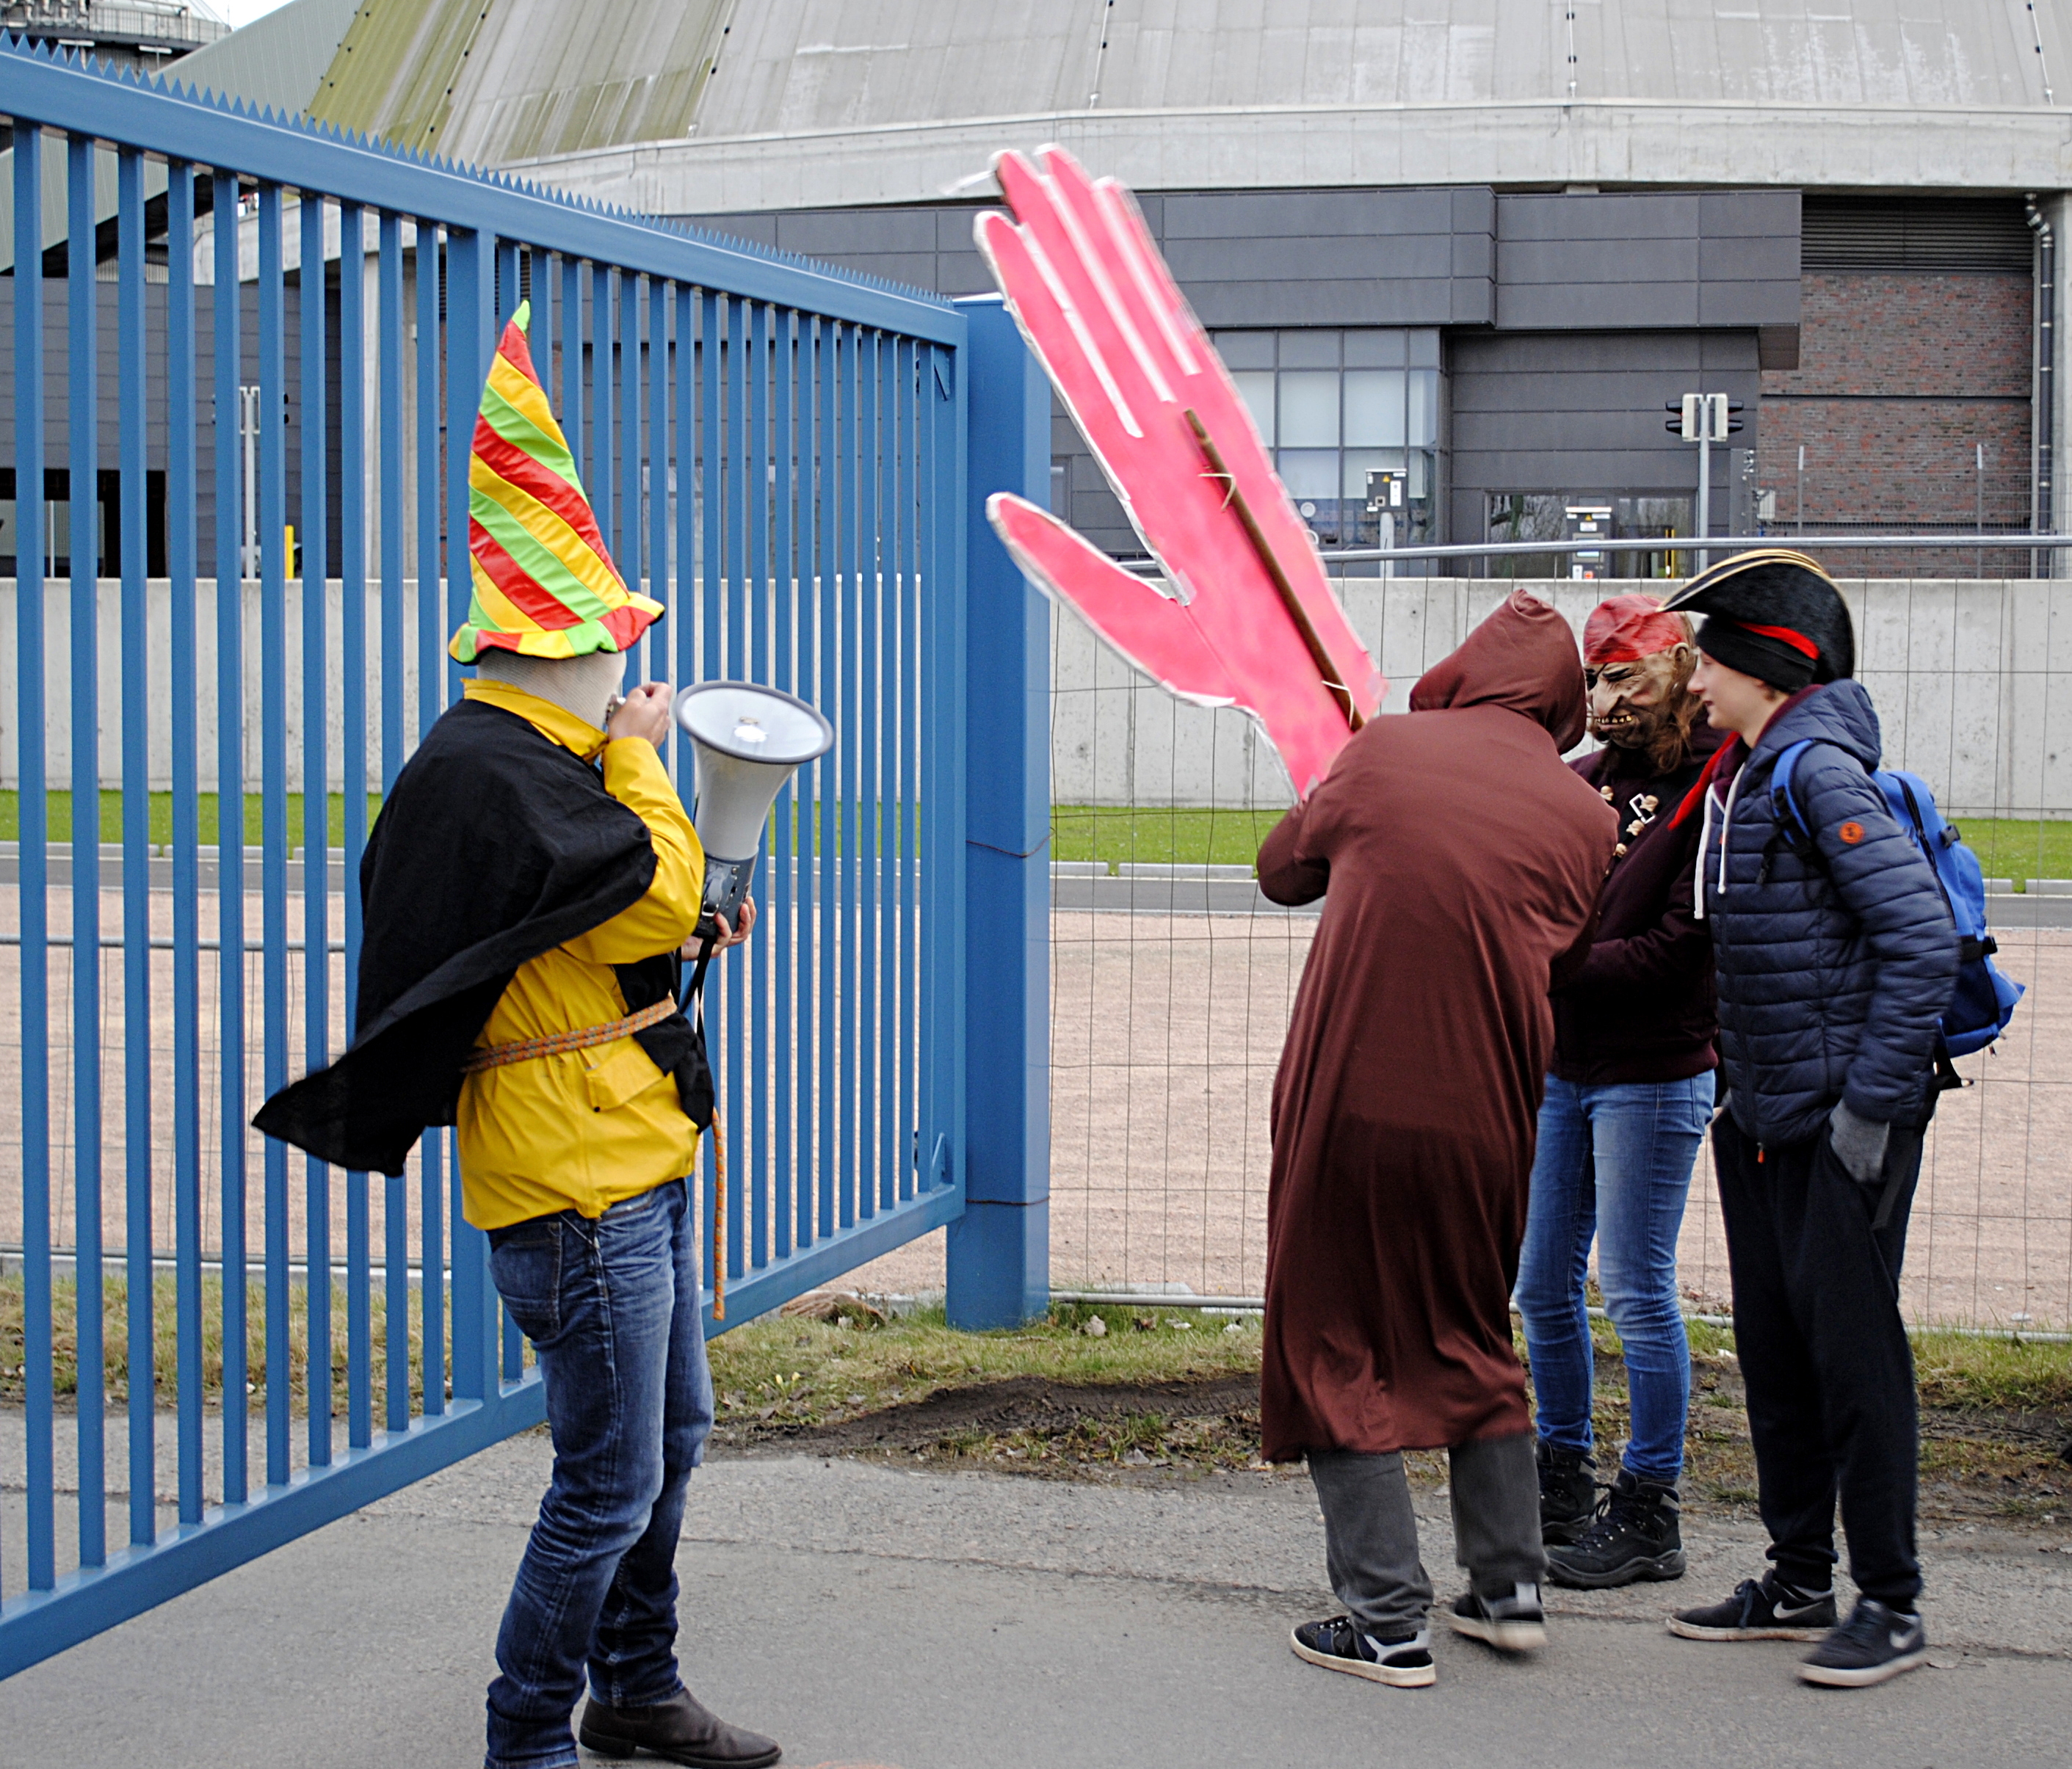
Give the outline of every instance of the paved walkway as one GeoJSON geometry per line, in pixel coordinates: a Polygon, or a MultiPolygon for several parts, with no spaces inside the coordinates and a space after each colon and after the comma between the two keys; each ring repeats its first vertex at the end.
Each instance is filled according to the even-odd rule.
{"type": "MultiPolygon", "coordinates": [[[[1273,1768],[1400,1761],[1434,1764],[2029,1764],[2062,1761],[2072,1718],[2072,1557],[2025,1539],[1970,1534],[1928,1541],[1935,1667],[1873,1692],[1814,1691],[1795,1681],[1791,1646],[1703,1647],[1667,1636],[1659,1619],[1669,1604],[1724,1591],[1756,1565],[1760,1545],[1747,1525],[1698,1522],[1692,1576],[1679,1586],[1561,1598],[1549,1648],[1527,1664],[1501,1660],[1466,1640],[1441,1640],[1436,1689],[1396,1692],[1302,1666],[1285,1648],[1290,1623],[1323,1612],[1319,1523],[1306,1481],[1249,1474],[1119,1489],[791,1458],[722,1460],[698,1477],[682,1554],[686,1677],[722,1711],[779,1736],[789,1763],[832,1769],[1273,1768]]],[[[503,1446],[0,1685],[0,1759],[47,1769],[148,1763],[154,1769],[357,1769],[389,1763],[465,1769],[480,1761],[480,1704],[497,1616],[545,1474],[547,1446],[536,1434],[503,1446]]],[[[1443,1590],[1454,1589],[1443,1501],[1424,1498],[1427,1559],[1443,1590]]]]}

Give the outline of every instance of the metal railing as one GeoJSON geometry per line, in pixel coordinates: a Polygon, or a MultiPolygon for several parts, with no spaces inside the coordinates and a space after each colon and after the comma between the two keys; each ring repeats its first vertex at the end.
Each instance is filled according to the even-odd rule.
{"type": "MultiPolygon", "coordinates": [[[[0,1677],[542,1418],[539,1384],[487,1279],[485,1237],[465,1221],[452,1144],[433,1133],[404,1178],[337,1174],[247,1130],[258,1099],[341,1049],[352,1018],[360,929],[356,876],[369,806],[460,684],[443,647],[468,606],[468,440],[499,324],[529,295],[533,350],[622,574],[671,609],[629,662],[635,677],[754,678],[813,700],[836,725],[837,745],[780,795],[767,830],[758,936],[716,976],[708,1020],[730,1147],[730,1320],[741,1320],[962,1213],[965,314],[935,298],[618,214],[0,45],[0,110],[10,120],[15,265],[42,263],[45,157],[64,156],[68,239],[94,239],[96,160],[116,162],[115,274],[74,249],[51,322],[31,277],[10,280],[16,482],[43,483],[47,434],[63,422],[74,534],[94,533],[97,470],[120,469],[117,704],[103,708],[94,549],[45,592],[41,524],[21,525],[14,646],[19,877],[10,945],[20,1117],[4,1156],[22,1250],[23,1528],[0,1545],[0,1677]],[[257,387],[258,584],[218,596],[245,540],[239,412],[246,383],[257,387]],[[99,872],[103,712],[119,727],[120,884],[72,889],[99,872]],[[162,470],[169,601],[160,660],[146,577],[147,474],[162,470]],[[69,781],[48,778],[47,667],[64,663],[69,781]],[[154,1272],[172,1256],[172,1379],[159,1391],[154,1272]],[[60,1529],[59,1403],[65,1398],[76,1512],[60,1529]],[[166,741],[169,829],[152,826],[154,729],[166,741]],[[243,683],[257,678],[257,766],[247,778],[243,683]],[[236,830],[249,787],[260,801],[254,868],[236,830]],[[126,1496],[110,1530],[110,1451],[127,1463],[126,1496]],[[101,359],[101,302],[115,306],[113,359],[101,359]]],[[[709,1146],[700,1182],[711,1274],[713,1169],[709,1146]]]]}

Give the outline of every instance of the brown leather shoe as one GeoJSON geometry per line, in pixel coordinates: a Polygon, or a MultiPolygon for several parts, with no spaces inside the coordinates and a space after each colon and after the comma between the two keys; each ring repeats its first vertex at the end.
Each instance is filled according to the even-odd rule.
{"type": "Polygon", "coordinates": [[[580,1724],[579,1738],[585,1748],[606,1757],[626,1759],[641,1750],[693,1769],[763,1769],[779,1761],[781,1749],[774,1740],[722,1721],[681,1689],[668,1701],[645,1708],[615,1708],[591,1697],[586,1703],[580,1724]]]}

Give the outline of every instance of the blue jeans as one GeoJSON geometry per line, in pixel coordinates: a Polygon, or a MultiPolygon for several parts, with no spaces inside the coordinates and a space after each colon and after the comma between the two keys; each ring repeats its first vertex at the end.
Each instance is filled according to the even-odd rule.
{"type": "Polygon", "coordinates": [[[596,1697],[614,1706],[646,1706],[668,1701],[677,1690],[675,1558],[690,1471],[700,1461],[713,1418],[713,1393],[703,1339],[698,1247],[685,1183],[676,1180],[614,1206],[594,1221],[568,1211],[490,1232],[491,1275],[508,1311],[536,1347],[554,1452],[553,1472],[504,1615],[495,1650],[500,1675],[488,1689],[487,1769],[564,1769],[579,1762],[569,1721],[587,1673],[596,1697]]]}
{"type": "Polygon", "coordinates": [[[1585,1287],[1591,1241],[1598,1240],[1599,1279],[1606,1311],[1622,1336],[1628,1373],[1631,1425],[1622,1463],[1639,1478],[1673,1483],[1680,1476],[1690,1386],[1690,1354],[1677,1287],[1677,1245],[1694,1164],[1715,1098],[1711,1072],[1677,1082],[1577,1086],[1550,1076],[1540,1118],[1527,1223],[1515,1297],[1523,1320],[1541,1439],[1558,1450],[1590,1452],[1593,1355],[1585,1287]]]}

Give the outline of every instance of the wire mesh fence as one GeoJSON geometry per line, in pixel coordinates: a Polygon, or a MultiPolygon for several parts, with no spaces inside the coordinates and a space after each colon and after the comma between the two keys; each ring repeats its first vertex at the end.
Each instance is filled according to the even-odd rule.
{"type": "MultiPolygon", "coordinates": [[[[1256,848],[1293,798],[1272,756],[1241,714],[1183,705],[1126,667],[1069,614],[1054,625],[1053,716],[1052,1281],[1059,1289],[1097,1284],[1256,1296],[1264,1289],[1270,1090],[1317,917],[1268,905],[1250,882],[1256,848]]],[[[1929,1138],[1907,1256],[1903,1302],[1918,1322],[2042,1330],[2072,1327],[2072,592],[2056,581],[1912,579],[1844,583],[1859,634],[1860,675],[1880,708],[1889,765],[1922,774],[1984,863],[2001,967],[2029,990],[2005,1039],[1958,1065],[1970,1086],[1945,1097],[1929,1138]]],[[[1452,650],[1515,581],[1346,579],[1339,586],[1350,614],[1391,682],[1389,710],[1401,710],[1417,675],[1452,650]]],[[[1707,1152],[1700,1155],[1680,1246],[1681,1287],[1694,1309],[1723,1307],[1729,1291],[1725,1249],[1707,1152]]],[[[1579,627],[1604,586],[1562,581],[1532,584],[1579,627]]]]}

